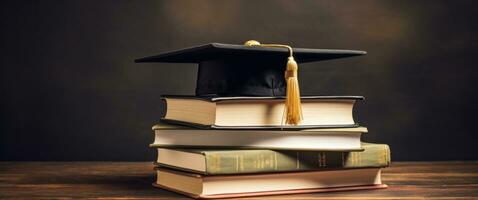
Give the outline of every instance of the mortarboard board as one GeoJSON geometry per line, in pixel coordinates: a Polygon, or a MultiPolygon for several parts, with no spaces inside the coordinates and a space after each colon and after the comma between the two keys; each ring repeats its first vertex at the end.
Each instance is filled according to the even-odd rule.
{"type": "Polygon", "coordinates": [[[245,45],[213,43],[178,50],[164,53],[158,55],[141,58],[134,61],[138,63],[149,62],[184,63],[199,63],[196,88],[196,96],[286,96],[286,124],[298,124],[301,119],[300,92],[298,87],[297,74],[297,63],[303,63],[357,56],[366,54],[366,51],[348,50],[292,48],[286,45],[272,44],[260,44],[259,42],[251,40],[246,42],[245,45]],[[288,116],[292,113],[293,117],[288,116]]]}

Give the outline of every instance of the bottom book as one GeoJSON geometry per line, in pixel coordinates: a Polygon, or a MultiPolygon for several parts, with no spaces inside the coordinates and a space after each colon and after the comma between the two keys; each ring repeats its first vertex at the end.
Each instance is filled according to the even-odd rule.
{"type": "Polygon", "coordinates": [[[374,189],[386,188],[388,186],[381,183],[381,168],[375,168],[347,169],[284,173],[232,175],[207,176],[157,167],[157,181],[152,185],[186,195],[195,198],[202,198],[207,199],[257,196],[283,194],[291,194],[353,190],[374,189]]]}

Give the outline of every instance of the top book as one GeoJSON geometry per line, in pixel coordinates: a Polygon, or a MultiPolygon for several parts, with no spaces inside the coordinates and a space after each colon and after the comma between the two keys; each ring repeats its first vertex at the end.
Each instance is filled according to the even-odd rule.
{"type": "Polygon", "coordinates": [[[304,119],[298,126],[285,126],[283,122],[284,108],[283,97],[229,97],[201,98],[193,96],[164,96],[167,106],[166,114],[163,121],[206,129],[293,129],[324,128],[335,128],[358,127],[358,125],[353,118],[353,108],[356,101],[364,98],[360,96],[314,96],[302,97],[303,115],[304,119]]]}

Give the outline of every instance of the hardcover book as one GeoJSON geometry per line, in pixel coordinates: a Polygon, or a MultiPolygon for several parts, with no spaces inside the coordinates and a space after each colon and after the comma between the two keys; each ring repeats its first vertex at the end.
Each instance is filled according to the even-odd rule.
{"type": "MultiPolygon", "coordinates": [[[[283,119],[284,111],[284,97],[209,97],[175,96],[165,96],[164,99],[167,105],[167,111],[164,120],[170,123],[177,123],[205,129],[239,129],[284,128],[284,123],[283,119]]],[[[353,107],[357,100],[363,100],[362,96],[309,96],[302,98],[303,121],[297,126],[285,126],[285,128],[300,129],[308,128],[339,127],[358,127],[353,118],[353,107]]]]}
{"type": "Polygon", "coordinates": [[[172,149],[158,148],[158,153],[157,164],[161,166],[207,175],[236,174],[281,172],[292,171],[303,171],[318,170],[336,168],[353,168],[376,167],[386,167],[390,165],[390,150],[388,145],[382,144],[362,143],[363,151],[355,152],[328,152],[306,151],[270,150],[243,150],[187,149],[172,149]]]}
{"type": "Polygon", "coordinates": [[[369,168],[349,169],[302,172],[286,173],[277,173],[263,174],[207,176],[162,168],[157,168],[157,181],[152,185],[173,191],[195,198],[225,198],[255,196],[281,194],[290,194],[320,192],[326,192],[350,190],[387,188],[381,181],[381,168],[369,168]]]}
{"type": "Polygon", "coordinates": [[[287,130],[208,130],[191,128],[186,126],[179,126],[161,123],[152,127],[155,133],[155,139],[151,147],[172,148],[226,148],[249,149],[277,149],[300,150],[331,151],[358,151],[362,150],[360,139],[361,135],[367,132],[366,127],[346,128],[312,129],[306,129],[298,131],[287,130]]]}

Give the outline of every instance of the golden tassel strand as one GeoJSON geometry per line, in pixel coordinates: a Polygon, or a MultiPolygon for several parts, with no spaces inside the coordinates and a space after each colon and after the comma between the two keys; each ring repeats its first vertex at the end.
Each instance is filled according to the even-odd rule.
{"type": "Polygon", "coordinates": [[[287,84],[285,105],[284,111],[285,115],[285,123],[292,125],[298,125],[303,119],[302,115],[301,100],[299,85],[298,78],[297,73],[298,75],[298,65],[293,56],[293,50],[290,46],[286,45],[278,44],[262,44],[254,40],[250,40],[244,43],[245,46],[253,46],[272,47],[287,48],[289,51],[289,55],[286,68],[285,74],[286,84],[287,84]]]}

